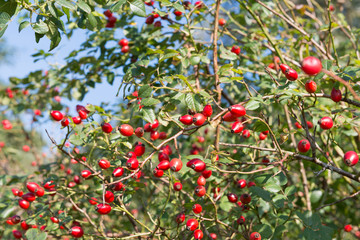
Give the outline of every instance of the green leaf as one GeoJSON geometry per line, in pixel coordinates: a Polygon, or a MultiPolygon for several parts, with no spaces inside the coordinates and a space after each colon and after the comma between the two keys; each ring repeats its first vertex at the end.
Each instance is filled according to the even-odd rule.
{"type": "Polygon", "coordinates": [[[18,31],[20,32],[30,24],[29,21],[24,21],[20,23],[19,26],[19,30],[18,31]]]}
{"type": "Polygon", "coordinates": [[[5,0],[1,0],[0,3],[0,13],[4,13],[3,12],[8,14],[9,16],[9,18],[15,14],[18,4],[17,1],[8,1],[6,2],[5,0]]]}
{"type": "Polygon", "coordinates": [[[157,99],[151,98],[146,98],[141,100],[141,105],[145,106],[149,106],[158,104],[161,102],[157,99]]]}
{"type": "Polygon", "coordinates": [[[44,34],[48,32],[49,30],[49,29],[48,25],[44,22],[40,20],[40,21],[32,25],[33,30],[37,33],[40,34],[44,34]]]}
{"type": "Polygon", "coordinates": [[[145,85],[143,86],[139,89],[138,96],[141,98],[146,98],[151,96],[152,89],[149,85],[145,85]]]}
{"type": "Polygon", "coordinates": [[[273,182],[268,182],[270,183],[265,184],[265,186],[264,186],[266,190],[268,190],[270,192],[276,193],[280,191],[281,191],[281,186],[273,182]]]}
{"type": "Polygon", "coordinates": [[[146,12],[144,2],[140,0],[135,0],[129,3],[130,4],[130,8],[132,12],[136,15],[143,17],[147,16],[146,15],[146,12]]]}
{"type": "Polygon", "coordinates": [[[0,25],[5,25],[9,22],[7,21],[10,21],[10,15],[8,13],[4,12],[0,13],[0,25]]]}
{"type": "Polygon", "coordinates": [[[259,108],[260,107],[260,103],[258,101],[254,100],[250,100],[246,105],[246,107],[245,105],[246,110],[255,110],[259,108]]]}
{"type": "Polygon", "coordinates": [[[289,196],[293,194],[297,191],[296,187],[293,185],[290,186],[286,188],[284,193],[285,193],[286,196],[289,196]]]}
{"type": "Polygon", "coordinates": [[[73,5],[70,1],[64,0],[56,0],[54,1],[60,5],[60,6],[73,10],[75,10],[75,5],[73,5]]]}
{"type": "Polygon", "coordinates": [[[126,1],[127,0],[119,0],[119,1],[111,6],[110,11],[113,12],[118,12],[119,10],[126,1]]]}
{"type": "Polygon", "coordinates": [[[33,228],[28,230],[27,230],[25,235],[27,238],[27,240],[46,240],[47,236],[47,233],[45,232],[41,232],[37,229],[33,228]]]}
{"type": "Polygon", "coordinates": [[[226,197],[222,197],[220,200],[220,205],[219,203],[220,208],[226,212],[229,212],[230,210],[234,205],[233,203],[229,202],[227,198],[226,197]]]}
{"type": "Polygon", "coordinates": [[[143,119],[148,122],[151,123],[153,123],[155,120],[156,119],[154,110],[151,108],[145,107],[143,108],[142,109],[143,115],[143,119]]]}
{"type": "Polygon", "coordinates": [[[88,13],[90,14],[87,14],[89,22],[90,23],[92,27],[96,28],[97,26],[97,21],[95,17],[92,13],[88,13]]]}
{"type": "Polygon", "coordinates": [[[323,192],[320,190],[315,190],[313,191],[312,191],[310,195],[310,199],[311,203],[315,203],[319,201],[322,197],[323,196],[323,192]]]}
{"type": "Polygon", "coordinates": [[[267,126],[261,121],[256,121],[253,127],[253,130],[256,132],[262,132],[268,130],[267,126]]]}
{"type": "Polygon", "coordinates": [[[250,192],[252,192],[252,194],[259,197],[263,199],[264,201],[269,202],[271,201],[271,197],[270,192],[267,191],[261,188],[256,186],[252,186],[250,189],[250,192]]]}
{"type": "Polygon", "coordinates": [[[83,1],[79,0],[77,3],[77,6],[81,9],[87,13],[90,13],[91,11],[91,9],[89,5],[83,1]]]}

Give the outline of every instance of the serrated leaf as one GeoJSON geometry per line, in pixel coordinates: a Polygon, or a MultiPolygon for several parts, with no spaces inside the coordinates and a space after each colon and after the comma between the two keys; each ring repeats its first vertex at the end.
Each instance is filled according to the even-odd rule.
{"type": "Polygon", "coordinates": [[[155,105],[161,102],[157,99],[153,98],[146,98],[141,100],[141,105],[146,106],[150,106],[155,105]]]}
{"type": "Polygon", "coordinates": [[[286,196],[289,196],[293,194],[297,191],[296,187],[294,185],[290,185],[292,186],[287,187],[284,192],[286,196]]]}
{"type": "Polygon", "coordinates": [[[80,0],[76,3],[78,7],[87,13],[90,13],[91,11],[91,9],[89,5],[83,1],[80,0]]]}
{"type": "Polygon", "coordinates": [[[148,122],[153,123],[155,120],[156,119],[154,110],[152,108],[148,108],[144,107],[143,109],[142,107],[143,119],[148,122]]]}
{"type": "Polygon", "coordinates": [[[145,85],[143,86],[139,89],[138,96],[141,98],[146,98],[150,96],[151,96],[152,89],[149,85],[145,85]]]}
{"type": "Polygon", "coordinates": [[[119,1],[111,6],[110,11],[113,12],[118,12],[119,10],[126,1],[127,0],[119,0],[119,1]]]}
{"type": "Polygon", "coordinates": [[[281,191],[281,186],[277,184],[274,182],[270,182],[266,184],[264,185],[266,186],[264,186],[266,190],[268,190],[270,192],[276,193],[280,191],[281,191]]]}
{"type": "Polygon", "coordinates": [[[47,236],[47,233],[43,232],[40,232],[38,229],[32,228],[28,230],[27,230],[25,234],[25,235],[27,238],[27,240],[46,240],[47,236]]]}
{"type": "Polygon", "coordinates": [[[264,201],[269,202],[271,201],[271,197],[270,192],[267,191],[261,188],[256,186],[252,186],[250,189],[250,192],[256,196],[257,196],[263,199],[264,201]]]}
{"type": "Polygon", "coordinates": [[[136,15],[141,16],[139,17],[144,17],[146,16],[146,12],[144,2],[140,0],[135,0],[131,2],[130,3],[130,8],[132,12],[136,15]]]}
{"type": "Polygon", "coordinates": [[[267,126],[261,121],[256,121],[253,127],[253,130],[256,132],[262,132],[268,130],[267,126]]]}
{"type": "Polygon", "coordinates": [[[60,6],[73,10],[75,10],[75,5],[73,5],[70,1],[64,0],[56,0],[55,2],[59,4],[60,6]]]}

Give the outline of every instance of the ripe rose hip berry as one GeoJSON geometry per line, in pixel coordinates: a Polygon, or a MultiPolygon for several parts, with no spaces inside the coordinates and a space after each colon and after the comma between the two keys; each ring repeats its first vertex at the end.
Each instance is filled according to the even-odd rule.
{"type": "Polygon", "coordinates": [[[159,132],[157,131],[151,131],[150,136],[151,141],[154,141],[158,139],[159,137],[159,132]]]}
{"type": "Polygon", "coordinates": [[[82,228],[79,226],[74,226],[69,230],[71,231],[69,231],[71,235],[75,238],[80,238],[82,237],[84,233],[82,228]]]}
{"type": "Polygon", "coordinates": [[[13,230],[12,233],[15,239],[21,239],[22,237],[22,233],[21,232],[17,230],[13,230]]]}
{"type": "Polygon", "coordinates": [[[183,165],[182,161],[179,159],[175,158],[171,160],[170,163],[170,169],[175,172],[176,172],[180,171],[183,165]]]}
{"type": "Polygon", "coordinates": [[[205,106],[202,112],[202,114],[206,117],[211,117],[211,116],[213,112],[212,106],[209,104],[205,106]]]}
{"type": "Polygon", "coordinates": [[[63,114],[61,112],[57,111],[51,111],[51,113],[50,113],[52,118],[56,121],[61,121],[63,118],[63,114]]]}
{"type": "Polygon", "coordinates": [[[170,159],[169,155],[163,152],[161,152],[158,154],[158,158],[159,162],[164,161],[169,161],[170,159]]]}
{"type": "Polygon", "coordinates": [[[266,139],[267,138],[267,134],[261,133],[259,134],[259,138],[261,141],[266,139]]]}
{"type": "Polygon", "coordinates": [[[185,218],[185,214],[183,213],[179,213],[176,217],[176,222],[179,224],[184,222],[185,218]]]}
{"type": "Polygon", "coordinates": [[[245,179],[241,179],[237,181],[237,187],[241,188],[245,188],[247,185],[247,183],[245,179]]]}
{"type": "Polygon", "coordinates": [[[302,127],[300,123],[298,121],[297,123],[296,121],[295,126],[297,129],[302,129],[302,127]]]}
{"type": "Polygon", "coordinates": [[[113,128],[112,127],[110,123],[104,123],[100,126],[102,127],[102,131],[106,133],[111,133],[113,128]]]}
{"type": "Polygon", "coordinates": [[[129,43],[127,39],[122,39],[117,43],[121,46],[127,46],[128,44],[129,43]]]}
{"type": "Polygon", "coordinates": [[[127,137],[132,136],[134,131],[133,130],[132,126],[131,126],[128,124],[123,124],[118,128],[120,132],[122,135],[127,137]]]}
{"type": "Polygon", "coordinates": [[[309,129],[312,129],[313,127],[313,123],[309,121],[305,122],[307,123],[309,129]]]}
{"type": "Polygon", "coordinates": [[[306,152],[310,149],[310,144],[308,140],[306,139],[301,140],[298,144],[298,148],[299,152],[305,153],[306,152]]]}
{"type": "Polygon", "coordinates": [[[356,152],[352,151],[347,151],[349,152],[346,152],[343,158],[344,163],[349,166],[353,166],[357,164],[359,160],[359,158],[356,152]]]}
{"type": "Polygon", "coordinates": [[[28,209],[30,207],[30,203],[26,200],[22,199],[19,199],[18,202],[19,206],[23,209],[28,209]]]}
{"type": "Polygon", "coordinates": [[[308,93],[315,93],[317,89],[317,84],[312,80],[308,80],[305,84],[305,88],[308,93]]]}
{"type": "Polygon", "coordinates": [[[85,119],[87,118],[87,113],[85,111],[81,110],[78,112],[80,118],[84,120],[85,119]]]}
{"type": "Polygon", "coordinates": [[[180,117],[179,116],[179,120],[182,124],[187,125],[191,125],[193,122],[193,117],[190,115],[185,115],[180,117]]]}
{"type": "Polygon", "coordinates": [[[38,197],[40,197],[44,196],[45,192],[45,190],[43,188],[39,187],[36,193],[37,198],[38,197]]]}
{"type": "Polygon", "coordinates": [[[193,162],[190,167],[197,172],[201,172],[205,170],[206,168],[206,163],[201,160],[197,160],[193,162]]]}
{"type": "Polygon", "coordinates": [[[135,135],[140,138],[144,135],[144,131],[143,128],[139,127],[135,130],[135,135]]]}
{"type": "Polygon", "coordinates": [[[81,120],[80,116],[74,116],[76,117],[72,117],[72,121],[77,125],[82,123],[82,118],[81,120]]]}
{"type": "Polygon", "coordinates": [[[283,74],[285,74],[290,68],[288,65],[284,64],[280,64],[280,68],[283,74]]]}
{"type": "Polygon", "coordinates": [[[31,226],[27,224],[25,220],[23,220],[20,224],[21,228],[24,230],[28,230],[30,227],[31,226]]]}
{"type": "Polygon", "coordinates": [[[155,177],[159,177],[159,178],[163,176],[164,173],[163,170],[155,169],[154,168],[153,173],[155,177]]]}
{"type": "Polygon", "coordinates": [[[241,117],[245,115],[246,114],[246,110],[242,105],[236,104],[238,105],[234,105],[230,107],[229,106],[229,110],[232,115],[236,117],[241,117]]]}
{"type": "Polygon", "coordinates": [[[182,184],[179,182],[177,182],[173,184],[173,188],[175,191],[179,191],[182,190],[182,184]]]}
{"type": "Polygon", "coordinates": [[[145,145],[143,143],[139,142],[137,142],[134,148],[134,152],[136,156],[140,157],[141,156],[145,153],[145,145]]]}
{"type": "Polygon", "coordinates": [[[124,45],[121,49],[121,52],[124,53],[128,53],[130,49],[130,48],[127,44],[125,47],[124,45]]]}
{"type": "Polygon", "coordinates": [[[333,88],[331,92],[331,99],[335,102],[340,102],[342,98],[342,94],[341,91],[335,88],[333,88]]]}
{"type": "Polygon", "coordinates": [[[64,118],[61,122],[61,124],[64,128],[65,127],[69,125],[69,121],[68,118],[64,118]]]}
{"type": "Polygon", "coordinates": [[[153,130],[150,123],[146,123],[144,127],[144,131],[147,132],[151,132],[153,130]]]}
{"type": "Polygon", "coordinates": [[[203,237],[203,233],[201,229],[198,229],[194,231],[194,236],[193,234],[194,238],[195,239],[202,239],[203,237]]]}
{"type": "Polygon", "coordinates": [[[219,24],[220,26],[224,26],[226,24],[226,20],[222,18],[220,19],[219,20],[219,24]]]}
{"type": "Polygon", "coordinates": [[[139,163],[137,159],[135,158],[129,158],[126,163],[126,166],[131,170],[135,170],[139,167],[139,163]]]}
{"type": "Polygon", "coordinates": [[[301,67],[304,72],[309,75],[317,75],[322,69],[322,65],[321,61],[318,58],[311,56],[304,58],[303,61],[301,63],[301,67]]]}
{"type": "Polygon", "coordinates": [[[235,54],[239,55],[241,51],[240,47],[235,45],[235,46],[232,47],[231,52],[235,53],[235,54]]]}
{"type": "Polygon", "coordinates": [[[237,117],[232,114],[230,113],[232,112],[228,112],[222,117],[223,121],[228,122],[233,122],[237,120],[237,117]]]}
{"type": "Polygon", "coordinates": [[[211,239],[216,240],[217,239],[217,235],[214,233],[210,233],[210,235],[211,239]]]}
{"type": "Polygon", "coordinates": [[[329,117],[324,117],[320,119],[319,122],[321,128],[325,130],[331,129],[333,126],[333,120],[329,117]]]}
{"type": "Polygon", "coordinates": [[[17,224],[21,221],[21,217],[19,215],[15,215],[10,218],[10,219],[13,224],[17,224]]]}
{"type": "Polygon", "coordinates": [[[26,185],[27,188],[30,192],[35,193],[38,189],[40,187],[37,183],[33,182],[28,182],[26,185]]]}
{"type": "Polygon", "coordinates": [[[179,17],[180,16],[182,15],[182,12],[180,11],[174,11],[175,16],[179,17]]]}
{"type": "Polygon", "coordinates": [[[242,123],[237,121],[233,123],[231,127],[231,133],[236,133],[234,134],[240,133],[243,129],[244,127],[242,123]]]}
{"type": "Polygon", "coordinates": [[[349,232],[352,230],[352,226],[350,225],[345,225],[344,227],[344,231],[349,232]]]}
{"type": "Polygon", "coordinates": [[[289,69],[285,72],[285,76],[289,81],[293,81],[297,80],[298,76],[298,74],[295,70],[290,68],[291,69],[289,69]]]}
{"type": "Polygon", "coordinates": [[[237,195],[233,193],[229,193],[228,195],[227,193],[227,197],[229,201],[229,202],[236,203],[238,199],[238,196],[237,195]]]}
{"type": "Polygon", "coordinates": [[[201,173],[202,175],[205,179],[209,178],[212,174],[212,171],[210,170],[205,170],[201,173]]]}
{"type": "Polygon", "coordinates": [[[206,182],[205,176],[204,178],[201,174],[201,176],[199,176],[197,180],[197,184],[201,186],[205,186],[206,182]]]}
{"type": "Polygon", "coordinates": [[[200,197],[204,196],[206,194],[206,190],[204,186],[198,186],[194,189],[196,190],[194,191],[197,196],[200,197]]]}
{"type": "Polygon", "coordinates": [[[99,160],[98,164],[100,168],[104,169],[108,169],[110,166],[110,162],[106,159],[102,159],[100,160],[99,160]]]}
{"type": "Polygon", "coordinates": [[[251,202],[251,196],[248,194],[243,194],[240,196],[240,200],[243,204],[247,204],[251,202]]]}
{"type": "Polygon", "coordinates": [[[111,210],[111,206],[110,205],[105,203],[105,204],[100,203],[100,205],[99,203],[96,207],[96,210],[99,214],[104,215],[108,214],[108,212],[109,214],[111,210]]]}
{"type": "Polygon", "coordinates": [[[198,113],[193,116],[193,120],[192,120],[194,124],[194,125],[199,126],[203,125],[206,120],[206,118],[202,113],[198,113]]]}
{"type": "Polygon", "coordinates": [[[240,225],[244,224],[246,219],[245,218],[244,216],[240,216],[237,220],[237,223],[240,225]]]}
{"type": "Polygon", "coordinates": [[[250,136],[250,131],[246,129],[244,130],[243,131],[242,136],[245,138],[249,138],[250,136]]]}
{"type": "Polygon", "coordinates": [[[91,175],[91,171],[89,170],[84,170],[81,172],[81,176],[86,179],[87,178],[91,175]]]}
{"type": "Polygon", "coordinates": [[[105,194],[104,199],[105,197],[105,202],[110,203],[114,201],[114,194],[110,191],[106,191],[105,194]]]}
{"type": "Polygon", "coordinates": [[[193,231],[198,228],[199,223],[198,222],[196,219],[190,218],[192,219],[189,219],[186,223],[186,229],[190,231],[193,231]]]}
{"type": "Polygon", "coordinates": [[[260,233],[256,232],[254,232],[250,234],[250,240],[261,240],[261,236],[260,233]]]}
{"type": "Polygon", "coordinates": [[[167,138],[167,133],[165,132],[160,132],[159,135],[159,139],[164,140],[167,138]]]}
{"type": "Polygon", "coordinates": [[[170,162],[166,160],[162,161],[158,164],[156,168],[160,170],[166,171],[167,170],[170,168],[170,162]]]}

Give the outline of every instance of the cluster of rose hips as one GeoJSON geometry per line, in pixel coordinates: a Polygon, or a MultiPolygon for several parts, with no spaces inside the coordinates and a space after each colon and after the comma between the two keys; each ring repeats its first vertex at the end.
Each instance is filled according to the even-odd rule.
{"type": "Polygon", "coordinates": [[[105,11],[104,10],[104,14],[107,18],[107,21],[106,28],[114,28],[115,26],[115,22],[116,24],[117,19],[109,9],[105,11]]]}
{"type": "Polygon", "coordinates": [[[9,120],[5,119],[6,120],[2,120],[3,129],[5,130],[9,130],[13,128],[12,124],[9,120]]]}
{"type": "MultiPolygon", "coordinates": [[[[322,63],[318,58],[311,56],[304,58],[301,64],[301,68],[307,75],[314,76],[321,72],[322,68],[322,63]]],[[[295,81],[298,77],[297,72],[285,64],[280,64],[280,69],[289,81],[295,81]]],[[[349,166],[354,166],[358,162],[359,158],[356,152],[352,151],[348,151],[343,158],[344,163],[349,166]]],[[[327,116],[320,119],[319,122],[320,128],[326,130],[333,128],[333,120],[327,116]]],[[[304,153],[308,152],[310,150],[311,146],[310,142],[306,139],[302,139],[298,144],[297,148],[299,152],[304,153]]],[[[331,94],[331,98],[334,102],[338,102],[342,99],[340,90],[337,90],[333,88],[331,94]]],[[[306,90],[310,93],[314,93],[316,90],[316,83],[310,79],[305,85],[306,90]]],[[[306,123],[309,129],[313,128],[313,124],[308,121],[306,123]]],[[[300,123],[295,123],[295,126],[300,129],[302,127],[300,123]]],[[[277,57],[275,60],[276,64],[280,61],[277,57]]],[[[273,68],[273,65],[270,66],[273,68]]]]}
{"type": "Polygon", "coordinates": [[[128,40],[126,39],[121,39],[118,43],[121,47],[121,52],[124,53],[128,53],[130,49],[128,44],[129,44],[128,40]]]}
{"type": "MultiPolygon", "coordinates": [[[[77,113],[78,111],[78,116],[76,116],[72,117],[72,121],[77,125],[82,123],[82,119],[83,120],[87,119],[89,113],[90,113],[85,107],[81,105],[77,105],[76,108],[77,113]]],[[[50,116],[56,121],[61,121],[61,125],[64,127],[68,126],[69,124],[69,119],[66,117],[59,111],[53,110],[55,111],[51,111],[50,116]]]]}

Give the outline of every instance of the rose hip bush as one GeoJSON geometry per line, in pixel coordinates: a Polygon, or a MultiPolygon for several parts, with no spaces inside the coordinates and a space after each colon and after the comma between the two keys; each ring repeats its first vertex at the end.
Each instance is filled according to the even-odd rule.
{"type": "Polygon", "coordinates": [[[77,1],[58,0],[30,2],[7,2],[0,9],[1,36],[15,16],[20,15],[19,31],[31,26],[38,42],[45,36],[51,40],[50,52],[40,51],[34,55],[36,61],[49,58],[64,36],[71,38],[74,31],[86,31],[88,39],[65,59],[66,65],[49,67],[46,71],[34,71],[24,78],[13,77],[0,94],[2,120],[0,156],[3,165],[8,167],[1,179],[1,234],[3,239],[249,239],[355,239],[360,237],[357,195],[360,181],[357,165],[360,151],[360,104],[358,30],[347,24],[342,7],[331,2],[300,4],[288,0],[286,4],[270,1],[152,1],[77,1]],[[54,156],[40,156],[41,144],[18,119],[24,114],[32,114],[37,122],[54,121],[53,126],[64,136],[60,142],[39,124],[38,131],[47,134],[54,156]],[[88,91],[106,82],[117,88],[118,105],[82,103],[88,91]],[[27,170],[30,164],[9,149],[21,150],[36,160],[31,163],[37,169],[33,173],[9,165],[24,164],[27,170]],[[61,101],[66,98],[80,102],[76,107],[76,115],[69,113],[69,107],[61,101]],[[29,145],[15,143],[12,138],[24,135],[29,145]]]}

